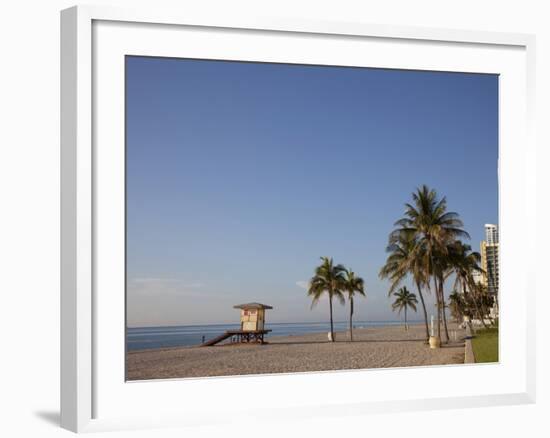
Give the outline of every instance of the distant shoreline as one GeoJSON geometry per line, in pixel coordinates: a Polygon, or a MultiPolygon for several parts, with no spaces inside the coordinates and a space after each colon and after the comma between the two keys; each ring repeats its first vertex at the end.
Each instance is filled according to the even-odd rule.
{"type": "MultiPolygon", "coordinates": [[[[184,348],[201,345],[204,341],[214,338],[227,330],[238,329],[240,324],[233,323],[231,324],[220,324],[177,326],[143,327],[128,329],[126,341],[128,352],[139,351],[145,351],[161,349],[184,348]]],[[[273,331],[267,336],[267,340],[277,337],[286,336],[292,337],[310,334],[327,334],[330,330],[330,324],[326,322],[302,323],[267,323],[265,328],[273,331]]],[[[354,330],[401,326],[405,323],[401,321],[358,321],[353,324],[354,330]]],[[[345,321],[334,322],[334,333],[345,333],[349,331],[349,322],[345,321]]],[[[423,324],[423,321],[411,321],[409,325],[423,324]]]]}
{"type": "MultiPolygon", "coordinates": [[[[165,328],[188,327],[221,326],[238,325],[238,322],[232,321],[233,322],[221,323],[188,324],[153,325],[127,326],[126,328],[131,330],[142,329],[160,329],[165,328]]],[[[403,324],[403,321],[399,320],[365,321],[360,320],[353,323],[354,327],[361,324],[370,324],[379,326],[403,324]]],[[[317,325],[326,324],[331,324],[324,320],[322,321],[286,322],[273,322],[269,321],[266,325],[286,325],[319,324],[317,325]]],[[[410,324],[423,323],[423,320],[419,319],[420,320],[411,320],[407,322],[410,324]]],[[[350,321],[342,320],[340,321],[334,321],[334,324],[349,324],[350,321]]]]}

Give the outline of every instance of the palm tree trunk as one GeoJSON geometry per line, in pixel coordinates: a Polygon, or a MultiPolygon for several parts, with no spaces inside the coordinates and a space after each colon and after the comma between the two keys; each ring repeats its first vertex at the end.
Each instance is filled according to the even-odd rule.
{"type": "Polygon", "coordinates": [[[474,291],[472,295],[475,309],[478,317],[480,320],[484,328],[487,328],[487,325],[485,323],[484,318],[482,312],[479,307],[478,302],[478,294],[477,290],[474,290],[477,288],[472,287],[473,291],[474,291]]]}
{"type": "MultiPolygon", "coordinates": [[[[474,333],[472,319],[472,315],[468,304],[465,305],[468,307],[468,316],[467,314],[468,320],[468,325],[472,334],[474,333]]],[[[462,283],[464,299],[465,299],[465,303],[468,303],[466,287],[465,283],[462,283]]]]}
{"type": "Polygon", "coordinates": [[[450,338],[449,335],[446,317],[445,303],[444,292],[444,284],[443,278],[440,278],[440,295],[442,306],[442,313],[443,319],[446,338],[446,343],[448,343],[450,338]]]}
{"type": "Polygon", "coordinates": [[[440,341],[441,339],[441,309],[440,298],[438,292],[436,277],[434,274],[434,291],[436,299],[437,305],[437,337],[440,341]]]}
{"type": "Polygon", "coordinates": [[[329,295],[330,321],[331,340],[333,342],[334,342],[334,338],[333,321],[333,316],[332,299],[332,295],[333,294],[329,295]]]}
{"type": "Polygon", "coordinates": [[[407,318],[407,306],[406,304],[404,309],[405,323],[405,327],[406,331],[408,331],[407,318]]]}
{"type": "MultiPolygon", "coordinates": [[[[441,342],[441,307],[440,298],[438,292],[437,281],[437,277],[435,272],[435,268],[434,263],[433,256],[430,252],[430,260],[432,271],[434,286],[434,292],[436,297],[437,307],[437,337],[441,342]]],[[[428,270],[428,274],[429,276],[429,272],[428,270]]]]}
{"type": "Polygon", "coordinates": [[[482,324],[484,328],[488,328],[487,324],[485,322],[485,316],[487,313],[485,308],[482,303],[481,305],[481,309],[479,311],[479,316],[482,324]]]}
{"type": "Polygon", "coordinates": [[[485,306],[483,298],[480,300],[482,316],[483,316],[482,321],[484,328],[487,328],[487,326],[484,321],[484,319],[485,315],[489,316],[489,311],[488,311],[486,306],[485,306]]]}
{"type": "Polygon", "coordinates": [[[427,341],[429,341],[430,334],[429,329],[427,314],[425,303],[421,289],[421,288],[418,282],[416,282],[417,289],[420,297],[424,315],[425,322],[426,336],[427,341]]]}
{"type": "Polygon", "coordinates": [[[350,335],[350,339],[353,343],[353,334],[352,329],[353,331],[352,321],[354,308],[353,307],[353,297],[350,296],[350,316],[349,325],[350,335]]]}
{"type": "Polygon", "coordinates": [[[445,343],[448,343],[450,339],[447,322],[446,313],[445,301],[443,291],[441,293],[442,297],[441,300],[443,304],[442,309],[443,325],[444,323],[445,334],[446,338],[445,343]]]}

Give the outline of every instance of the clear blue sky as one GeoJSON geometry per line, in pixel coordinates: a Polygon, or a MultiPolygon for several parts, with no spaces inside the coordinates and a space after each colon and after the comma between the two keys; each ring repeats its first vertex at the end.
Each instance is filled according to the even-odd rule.
{"type": "MultiPolygon", "coordinates": [[[[131,326],[238,322],[238,315],[231,305],[255,300],[275,306],[266,317],[274,322],[327,320],[329,304],[322,302],[312,311],[304,287],[323,254],[354,269],[366,282],[368,299],[356,303],[356,320],[386,320],[399,318],[391,312],[386,283],[379,280],[377,274],[384,261],[387,236],[416,187],[425,183],[447,197],[449,209],[460,213],[476,251],[483,236],[485,223],[498,223],[497,174],[498,134],[498,76],[489,75],[173,59],[132,57],[126,59],[127,115],[127,238],[128,322],[131,326]]],[[[336,305],[336,320],[346,320],[348,310],[336,305]]]]}

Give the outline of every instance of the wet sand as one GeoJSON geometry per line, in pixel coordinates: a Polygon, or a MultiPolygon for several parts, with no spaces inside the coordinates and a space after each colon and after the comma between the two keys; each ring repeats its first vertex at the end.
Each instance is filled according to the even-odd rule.
{"type": "Polygon", "coordinates": [[[449,326],[451,342],[439,349],[432,350],[424,343],[425,327],[421,324],[410,325],[407,332],[403,326],[390,326],[371,328],[353,329],[353,342],[349,342],[349,334],[344,332],[336,333],[336,343],[328,342],[326,333],[279,337],[266,336],[267,344],[224,344],[208,347],[198,346],[136,351],[127,353],[127,379],[134,380],[260,374],[306,372],[311,371],[341,370],[455,364],[464,363],[464,340],[465,332],[453,324],[449,326]]]}

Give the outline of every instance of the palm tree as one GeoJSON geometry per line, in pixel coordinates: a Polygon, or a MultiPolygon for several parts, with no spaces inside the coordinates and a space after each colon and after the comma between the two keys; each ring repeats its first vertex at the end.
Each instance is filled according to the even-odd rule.
{"type": "Polygon", "coordinates": [[[406,287],[401,287],[398,291],[393,294],[396,298],[392,306],[392,310],[398,310],[399,315],[404,308],[405,328],[408,331],[407,318],[407,309],[409,307],[415,311],[417,310],[416,305],[418,302],[415,294],[410,293],[406,287]]]}
{"type": "Polygon", "coordinates": [[[463,294],[455,290],[449,296],[449,306],[451,313],[452,317],[454,318],[456,323],[461,323],[464,317],[467,313],[466,302],[463,294]]]}
{"type": "Polygon", "coordinates": [[[422,264],[424,260],[423,255],[419,253],[422,249],[417,243],[414,233],[401,232],[397,234],[391,235],[389,244],[386,250],[389,254],[385,264],[381,269],[378,276],[382,279],[388,278],[391,283],[388,293],[389,297],[401,283],[408,274],[410,274],[415,284],[420,298],[424,316],[426,339],[428,342],[430,335],[428,321],[428,316],[422,291],[422,287],[426,285],[428,281],[425,268],[422,264]]]}
{"type": "Polygon", "coordinates": [[[480,289],[474,280],[474,272],[482,273],[483,271],[479,265],[481,261],[480,254],[471,250],[471,246],[457,240],[452,243],[448,249],[450,267],[455,274],[455,287],[461,287],[464,297],[468,298],[468,294],[472,294],[471,301],[474,307],[476,314],[486,328],[484,320],[487,313],[482,306],[484,302],[480,299],[480,289]]]}
{"type": "Polygon", "coordinates": [[[353,271],[345,268],[344,275],[344,281],[343,288],[347,293],[350,304],[350,315],[349,324],[350,336],[350,340],[353,341],[353,328],[352,321],[354,310],[354,297],[355,293],[360,295],[365,296],[365,292],[364,281],[361,277],[357,277],[353,271]]]}
{"type": "MultiPolygon", "coordinates": [[[[463,229],[463,224],[457,213],[447,211],[446,197],[439,199],[435,190],[423,184],[412,196],[412,203],[405,204],[406,208],[405,216],[394,224],[399,228],[392,232],[390,237],[405,233],[411,233],[416,237],[418,249],[417,255],[423,259],[421,264],[424,268],[424,274],[426,279],[432,278],[438,311],[437,337],[441,340],[441,323],[443,318],[445,325],[445,331],[448,342],[449,338],[444,311],[444,293],[443,289],[445,262],[447,255],[448,243],[462,237],[470,238],[468,234],[463,229]]],[[[429,286],[429,280],[425,283],[429,286]]]]}
{"type": "Polygon", "coordinates": [[[495,302],[495,296],[489,295],[487,286],[480,284],[475,283],[471,286],[474,291],[472,295],[473,306],[476,311],[479,311],[482,316],[482,322],[486,328],[487,324],[484,323],[484,319],[489,318],[492,326],[496,323],[490,315],[490,309],[494,306],[495,302]]]}
{"type": "Polygon", "coordinates": [[[337,298],[341,304],[345,304],[344,293],[344,274],[345,268],[339,264],[335,266],[332,258],[325,257],[321,257],[322,263],[315,270],[315,275],[311,279],[309,283],[308,296],[312,297],[312,308],[317,303],[324,293],[328,293],[330,316],[330,323],[331,341],[334,342],[333,315],[333,308],[332,303],[333,297],[337,298]]]}

